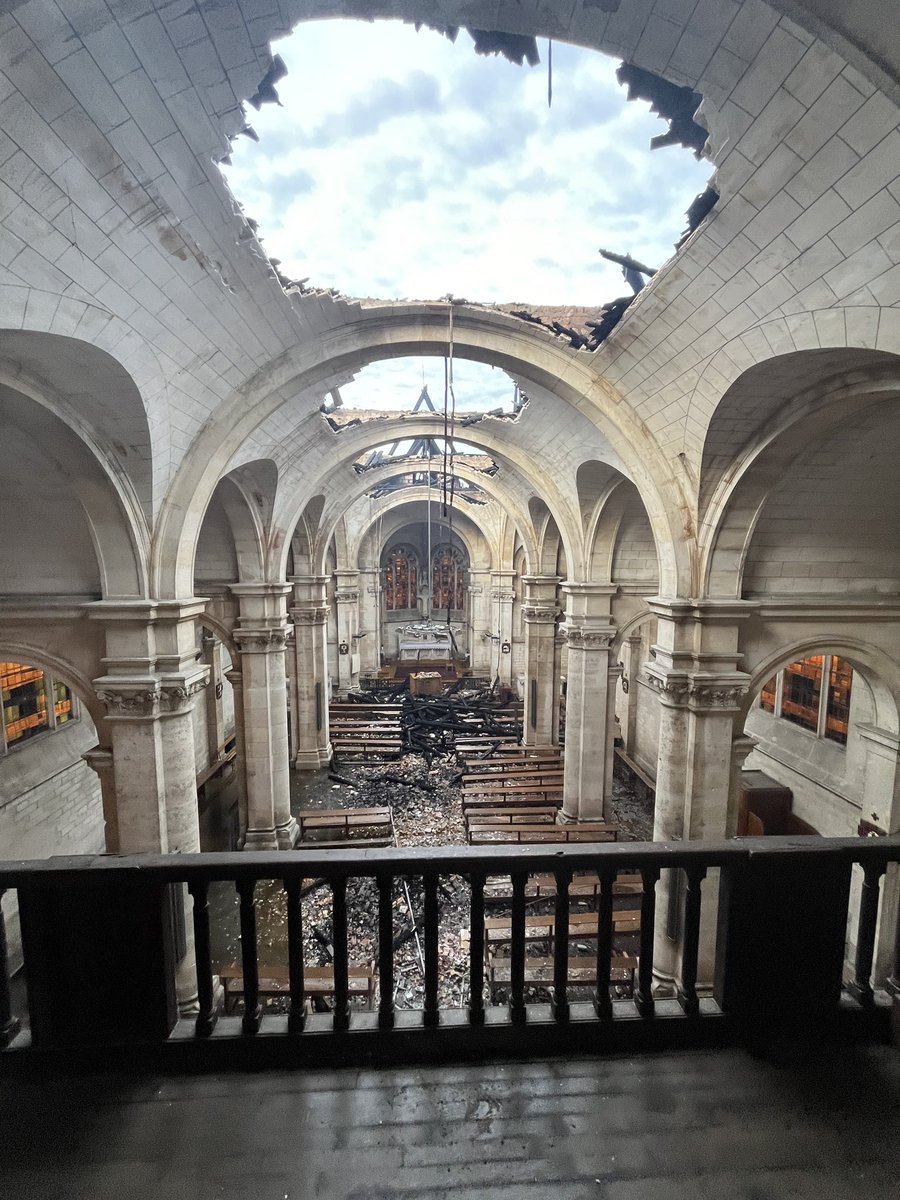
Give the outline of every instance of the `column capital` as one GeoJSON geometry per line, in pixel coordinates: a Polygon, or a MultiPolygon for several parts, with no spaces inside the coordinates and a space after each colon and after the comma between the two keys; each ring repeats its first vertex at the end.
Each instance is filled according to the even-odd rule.
{"type": "Polygon", "coordinates": [[[521,608],[522,616],[526,624],[554,626],[561,615],[561,610],[556,606],[542,606],[538,604],[522,603],[521,608]]]}
{"type": "Polygon", "coordinates": [[[241,655],[248,652],[255,653],[275,653],[284,651],[288,635],[288,629],[285,625],[277,627],[270,627],[237,629],[233,631],[233,636],[241,655]]]}
{"type": "Polygon", "coordinates": [[[645,666],[644,676],[649,685],[657,692],[661,701],[669,706],[684,707],[697,712],[738,712],[750,685],[750,676],[739,672],[715,674],[694,673],[668,670],[658,663],[650,663],[645,666]]]}
{"type": "Polygon", "coordinates": [[[107,771],[112,771],[114,764],[113,749],[97,745],[81,754],[81,758],[98,776],[107,771]]]}
{"type": "Polygon", "coordinates": [[[210,668],[204,667],[189,675],[128,677],[123,675],[109,675],[93,680],[96,695],[106,707],[108,719],[155,720],[161,717],[190,712],[196,695],[208,685],[210,668]]]}
{"type": "Polygon", "coordinates": [[[339,604],[344,604],[357,603],[359,599],[359,593],[358,589],[344,588],[334,592],[335,601],[339,604]]]}
{"type": "Polygon", "coordinates": [[[565,633],[565,639],[570,649],[589,651],[603,650],[608,651],[615,638],[615,628],[596,628],[588,626],[575,625],[567,626],[565,633]]]}
{"type": "Polygon", "coordinates": [[[327,622],[329,611],[327,604],[319,604],[309,603],[307,604],[296,604],[290,607],[289,612],[290,621],[296,626],[323,625],[327,622]]]}

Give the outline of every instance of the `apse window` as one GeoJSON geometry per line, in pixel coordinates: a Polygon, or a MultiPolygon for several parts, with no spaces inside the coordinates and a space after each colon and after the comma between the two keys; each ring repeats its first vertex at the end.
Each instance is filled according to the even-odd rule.
{"type": "Polygon", "coordinates": [[[805,729],[819,737],[832,741],[840,745],[846,745],[848,736],[853,667],[845,660],[835,655],[820,655],[796,661],[774,676],[762,687],[759,700],[759,707],[770,714],[805,729]]]}
{"type": "Polygon", "coordinates": [[[76,715],[75,704],[71,692],[64,684],[38,669],[24,663],[0,663],[0,688],[2,692],[3,722],[0,731],[0,753],[5,753],[22,745],[39,735],[61,727],[74,719],[76,715]]]}

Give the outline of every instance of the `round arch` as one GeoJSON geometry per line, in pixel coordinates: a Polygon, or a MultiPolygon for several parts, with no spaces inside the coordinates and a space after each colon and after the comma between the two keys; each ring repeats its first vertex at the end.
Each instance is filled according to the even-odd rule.
{"type": "Polygon", "coordinates": [[[844,631],[824,632],[811,633],[783,643],[776,649],[768,651],[758,662],[741,664],[751,677],[748,688],[735,719],[736,728],[742,729],[762,687],[777,672],[794,662],[816,654],[835,654],[845,659],[862,674],[872,691],[876,709],[876,724],[894,734],[900,731],[900,664],[891,660],[881,648],[867,641],[850,636],[844,631]]]}
{"type": "MultiPolygon", "coordinates": [[[[402,494],[390,497],[391,503],[386,504],[380,512],[373,513],[365,528],[353,542],[354,561],[358,564],[360,555],[367,539],[373,538],[377,521],[389,514],[394,514],[386,527],[382,525],[381,536],[382,546],[377,549],[377,556],[379,560],[385,548],[398,534],[403,528],[419,522],[420,518],[402,513],[402,509],[410,505],[427,499],[427,489],[414,489],[421,494],[413,495],[414,488],[402,494]]],[[[472,534],[485,536],[475,521],[465,513],[457,512],[453,527],[454,536],[458,536],[465,548],[471,563],[476,560],[475,545],[472,534]],[[463,518],[459,522],[456,518],[463,518]]],[[[442,531],[448,528],[443,518],[439,526],[442,531]]],[[[484,538],[490,545],[490,539],[484,538]]]]}
{"type": "MultiPolygon", "coordinates": [[[[333,376],[380,359],[415,355],[442,355],[448,352],[448,306],[395,304],[369,307],[326,339],[304,344],[267,366],[240,389],[218,419],[199,437],[180,468],[161,516],[153,551],[153,578],[161,596],[183,587],[197,532],[197,510],[202,508],[218,477],[238,447],[268,415],[301,391],[317,386],[324,390],[333,376]]],[[[527,387],[532,381],[587,417],[623,463],[643,498],[658,544],[665,547],[661,585],[675,594],[679,581],[687,584],[691,577],[691,550],[685,535],[685,498],[654,438],[599,373],[592,359],[560,343],[555,337],[499,312],[462,307],[454,308],[454,354],[501,367],[527,387]]],[[[473,425],[466,430],[466,440],[474,443],[476,428],[484,441],[486,430],[473,425]]],[[[571,562],[579,562],[569,533],[571,562]]],[[[519,466],[527,478],[530,463],[522,461],[519,466]]],[[[388,423],[380,423],[379,441],[388,423]]],[[[290,522],[275,521],[276,530],[290,522]]],[[[348,439],[355,430],[337,436],[348,439]]]]}
{"type": "Polygon", "coordinates": [[[87,712],[97,732],[99,743],[106,744],[108,737],[105,707],[94,691],[91,679],[86,676],[70,661],[33,643],[13,638],[0,638],[0,656],[4,661],[21,662],[45,671],[65,684],[73,693],[87,712]]]}
{"type": "MultiPolygon", "coordinates": [[[[380,471],[375,476],[358,476],[352,493],[335,501],[334,510],[340,505],[341,512],[329,511],[328,506],[322,511],[320,533],[314,543],[316,549],[315,560],[319,570],[324,560],[325,549],[341,517],[354,504],[363,498],[376,480],[380,483],[410,473],[410,463],[406,461],[380,471]]],[[[494,499],[503,511],[511,516],[526,546],[526,554],[531,562],[536,552],[528,515],[523,507],[499,479],[462,464],[455,464],[454,474],[483,488],[486,493],[494,499]]],[[[412,486],[394,494],[404,499],[428,500],[428,491],[426,487],[412,486]]],[[[373,505],[372,511],[373,517],[386,510],[373,505]]],[[[392,497],[384,497],[376,501],[379,505],[392,497]]],[[[458,507],[454,511],[465,513],[465,509],[458,507]]],[[[430,496],[434,501],[434,491],[430,496]]]]}

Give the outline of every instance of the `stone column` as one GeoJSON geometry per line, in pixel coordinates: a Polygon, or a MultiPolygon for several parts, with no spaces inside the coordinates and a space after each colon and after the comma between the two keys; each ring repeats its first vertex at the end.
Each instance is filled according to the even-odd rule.
{"type": "Polygon", "coordinates": [[[725,829],[725,837],[730,838],[736,836],[742,778],[745,761],[758,743],[758,739],[750,735],[744,734],[734,737],[732,741],[728,807],[725,829]]]}
{"type": "Polygon", "coordinates": [[[240,670],[233,667],[225,673],[225,677],[232,686],[235,729],[235,773],[238,784],[239,838],[242,844],[248,827],[247,783],[246,762],[244,747],[245,743],[243,697],[243,676],[240,670]]]}
{"type": "Polygon", "coordinates": [[[294,766],[298,771],[317,770],[327,766],[332,754],[329,730],[327,662],[327,623],[328,613],[326,576],[294,576],[290,581],[293,586],[293,602],[289,613],[294,625],[294,665],[292,674],[294,726],[294,766]]]}
{"type": "Polygon", "coordinates": [[[607,676],[607,691],[606,714],[607,719],[606,740],[607,751],[605,761],[604,790],[604,811],[611,812],[611,804],[613,792],[614,755],[615,747],[616,725],[616,698],[618,685],[623,673],[622,664],[609,661],[607,676]]]}
{"type": "Polygon", "coordinates": [[[642,639],[640,633],[629,636],[623,644],[624,670],[623,680],[627,681],[628,691],[624,695],[624,706],[621,719],[622,736],[626,753],[633,755],[636,739],[637,711],[638,698],[637,681],[642,669],[641,654],[642,639]]]}
{"type": "Polygon", "coordinates": [[[492,674],[496,671],[501,684],[508,687],[512,686],[513,607],[515,599],[513,583],[516,572],[507,571],[493,571],[491,575],[491,593],[493,616],[491,635],[500,640],[492,642],[494,653],[492,657],[492,674]],[[504,646],[508,647],[507,653],[502,650],[504,646]]]}
{"type": "MultiPolygon", "coordinates": [[[[658,693],[661,704],[654,841],[722,840],[733,830],[736,817],[732,796],[735,767],[734,733],[750,677],[737,669],[739,622],[749,614],[754,605],[738,601],[650,601],[658,619],[658,643],[653,647],[654,659],[645,669],[645,676],[658,693]]],[[[672,994],[677,990],[683,940],[683,883],[680,872],[665,871],[658,885],[654,973],[659,994],[672,994]]],[[[718,907],[718,872],[711,871],[703,886],[697,981],[699,990],[709,990],[712,984],[718,907]]]]}
{"type": "Polygon", "coordinates": [[[224,722],[221,644],[215,636],[205,631],[202,642],[203,652],[203,660],[209,668],[209,684],[205,691],[207,726],[207,746],[210,763],[218,762],[224,752],[224,722]]]}
{"type": "Polygon", "coordinates": [[[233,633],[240,653],[243,706],[244,747],[248,824],[243,849],[291,849],[299,836],[297,824],[290,810],[285,649],[287,632],[285,598],[291,589],[287,584],[265,583],[232,584],[231,590],[239,602],[239,625],[233,633]]]}
{"type": "Polygon", "coordinates": [[[203,600],[178,602],[100,602],[90,608],[90,617],[105,623],[107,655],[103,659],[107,674],[93,681],[97,694],[107,707],[113,756],[119,849],[121,853],[199,851],[199,832],[192,713],[195,698],[208,682],[208,667],[197,663],[196,623],[205,608],[203,600]]]}
{"type": "Polygon", "coordinates": [[[493,649],[495,644],[491,639],[491,603],[489,581],[490,571],[472,566],[470,570],[469,598],[471,630],[470,641],[470,666],[474,675],[492,677],[494,660],[493,649]]]}
{"type": "Polygon", "coordinates": [[[558,576],[523,576],[525,592],[522,608],[525,642],[524,744],[536,747],[557,746],[559,739],[559,676],[557,671],[556,628],[560,613],[556,600],[557,588],[560,581],[558,576]]]}
{"type": "MultiPolygon", "coordinates": [[[[112,745],[112,772],[115,782],[117,850],[121,853],[197,853],[200,847],[192,710],[197,696],[207,685],[209,668],[197,662],[197,623],[206,602],[192,599],[183,601],[100,602],[89,609],[91,619],[104,621],[107,653],[103,660],[107,674],[93,681],[99,699],[105,704],[112,745]]],[[[196,1011],[196,979],[190,897],[185,894],[185,921],[186,953],[176,969],[176,991],[182,1016],[196,1011]]]]}
{"type": "Polygon", "coordinates": [[[608,742],[609,650],[615,634],[610,613],[610,603],[616,585],[568,582],[562,588],[566,601],[565,629],[567,648],[566,733],[564,764],[564,801],[560,817],[561,821],[602,820],[609,812],[609,800],[604,798],[607,774],[607,759],[612,752],[612,742],[608,742]]]}
{"type": "Polygon", "coordinates": [[[381,665],[380,656],[381,632],[381,573],[378,567],[367,567],[360,570],[360,611],[361,631],[366,635],[356,642],[360,660],[360,673],[375,673],[381,665]]]}
{"type": "Polygon", "coordinates": [[[357,641],[354,635],[358,632],[359,616],[359,571],[340,570],[335,573],[335,595],[337,615],[338,661],[338,686],[342,695],[358,684],[359,662],[357,641]]]}
{"type": "Polygon", "coordinates": [[[97,774],[100,784],[105,830],[105,852],[115,854],[120,852],[113,752],[108,748],[98,745],[85,752],[82,757],[89,767],[97,774]]]}

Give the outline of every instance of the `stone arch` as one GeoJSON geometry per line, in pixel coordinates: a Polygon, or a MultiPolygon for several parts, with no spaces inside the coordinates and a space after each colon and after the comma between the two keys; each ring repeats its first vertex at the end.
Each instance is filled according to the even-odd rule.
{"type": "MultiPolygon", "coordinates": [[[[241,442],[271,413],[296,394],[314,386],[325,387],[332,376],[387,357],[446,354],[448,341],[448,306],[395,304],[364,307],[327,339],[305,344],[282,356],[247,382],[197,440],[182,464],[163,511],[154,543],[154,581],[161,595],[179,589],[198,529],[196,512],[205,506],[205,497],[241,442]]],[[[643,497],[660,546],[665,546],[662,585],[670,590],[691,577],[690,549],[683,535],[685,502],[654,438],[598,372],[598,364],[587,354],[573,351],[550,335],[502,313],[458,306],[454,308],[454,354],[499,366],[527,386],[531,380],[587,416],[623,463],[643,497]]],[[[466,429],[466,440],[511,458],[508,438],[499,437],[504,423],[487,419],[466,429]]],[[[574,569],[579,557],[563,518],[560,527],[568,541],[567,556],[574,569]]],[[[531,467],[527,455],[519,452],[517,465],[527,478],[531,467]]],[[[329,461],[321,469],[333,469],[334,444],[327,445],[329,461]]],[[[380,424],[376,437],[391,436],[387,421],[380,424]]],[[[354,440],[350,431],[340,435],[342,446],[354,440]]],[[[554,507],[566,512],[569,503],[561,498],[554,507]]],[[[285,517],[275,522],[276,530],[292,523],[285,517]]],[[[414,422],[407,422],[403,435],[414,432],[414,422]]],[[[371,447],[370,432],[363,439],[371,447]]]]}
{"type": "Polygon", "coordinates": [[[0,657],[5,661],[25,663],[47,672],[64,683],[71,690],[88,714],[98,734],[98,742],[107,745],[109,738],[105,707],[96,695],[90,678],[69,659],[33,642],[0,635],[0,657]]]}
{"type": "Polygon", "coordinates": [[[748,689],[735,720],[736,728],[741,729],[763,686],[773,675],[791,663],[816,654],[837,654],[851,663],[864,677],[873,694],[877,725],[895,734],[900,731],[900,662],[892,661],[880,647],[866,640],[855,637],[843,630],[825,628],[817,632],[810,631],[787,640],[774,649],[769,649],[754,662],[746,661],[742,664],[750,676],[748,689]]]}
{"type": "MultiPolygon", "coordinates": [[[[331,535],[331,531],[339,518],[337,506],[344,512],[365,496],[376,480],[380,483],[410,473],[409,461],[399,460],[396,465],[388,465],[376,474],[358,476],[351,494],[344,492],[336,498],[332,510],[327,510],[324,505],[319,518],[320,528],[313,545],[312,553],[316,563],[322,562],[323,546],[331,535]]],[[[510,515],[516,528],[520,530],[527,547],[529,558],[535,554],[535,546],[528,513],[518,501],[508,486],[504,488],[502,480],[462,464],[455,464],[454,475],[476,484],[498,503],[502,510],[510,515]]],[[[407,498],[428,499],[428,488],[411,486],[396,495],[407,498]]],[[[372,507],[373,515],[380,511],[381,497],[372,507]]],[[[467,510],[458,502],[454,511],[465,514],[467,510]]]]}
{"type": "Polygon", "coordinates": [[[204,578],[224,582],[254,582],[263,579],[264,559],[264,531],[259,510],[250,501],[241,483],[228,475],[218,485],[205,514],[198,539],[194,576],[201,588],[204,578]],[[201,575],[203,559],[211,553],[215,555],[214,563],[221,563],[221,571],[217,575],[215,565],[210,578],[201,575]]]}
{"type": "Polygon", "coordinates": [[[149,539],[144,519],[132,487],[92,439],[87,427],[40,400],[42,393],[21,374],[8,382],[0,380],[0,415],[5,431],[0,450],[4,456],[3,473],[10,496],[20,487],[22,497],[31,498],[29,540],[22,542],[21,510],[8,505],[5,510],[11,526],[3,532],[10,546],[2,552],[11,578],[15,579],[14,564],[23,563],[19,585],[9,589],[32,595],[36,581],[42,581],[41,591],[53,590],[46,581],[56,581],[58,591],[94,597],[138,598],[147,596],[149,539]],[[40,480],[40,491],[34,492],[36,480],[40,480]]]}
{"type": "MultiPolygon", "coordinates": [[[[406,489],[403,493],[391,496],[380,511],[373,513],[371,519],[354,543],[355,549],[354,565],[361,565],[360,556],[367,540],[371,537],[379,520],[390,514],[394,514],[387,525],[382,524],[379,537],[383,544],[378,550],[379,559],[384,548],[408,525],[416,523],[416,519],[402,513],[404,508],[427,499],[427,490],[423,489],[406,489]]],[[[465,546],[470,562],[477,560],[472,533],[480,534],[490,546],[490,541],[473,519],[467,513],[457,513],[458,520],[454,519],[453,532],[465,546]]],[[[441,528],[446,529],[446,523],[442,521],[441,528]]]]}
{"type": "MultiPolygon", "coordinates": [[[[864,428],[875,412],[884,411],[890,431],[895,397],[900,394],[900,356],[851,351],[850,370],[835,370],[841,360],[830,352],[817,363],[829,367],[828,375],[792,396],[787,386],[780,411],[769,416],[713,488],[701,528],[700,553],[702,587],[704,595],[737,597],[742,594],[745,568],[752,540],[766,505],[798,463],[836,435],[842,426],[864,428]]],[[[757,370],[755,387],[765,386],[766,374],[757,370]]],[[[773,403],[767,392],[766,413],[773,403]]]]}

